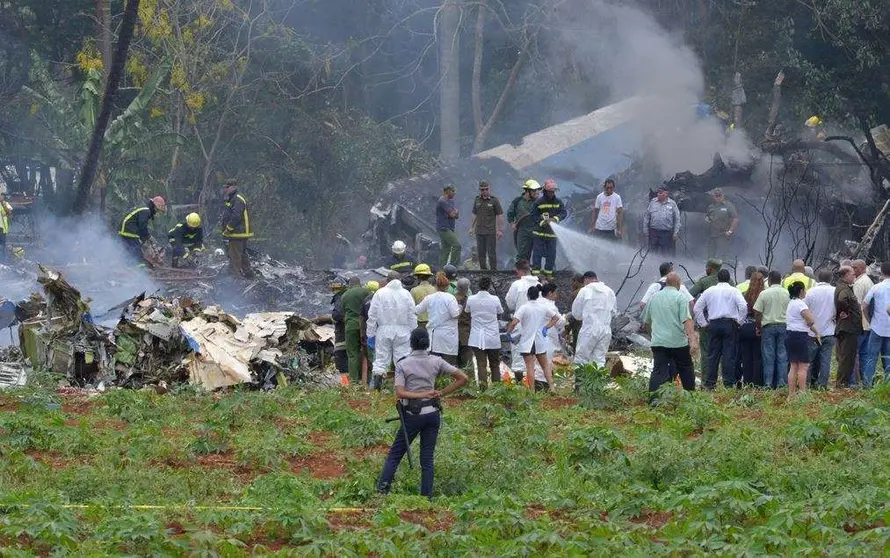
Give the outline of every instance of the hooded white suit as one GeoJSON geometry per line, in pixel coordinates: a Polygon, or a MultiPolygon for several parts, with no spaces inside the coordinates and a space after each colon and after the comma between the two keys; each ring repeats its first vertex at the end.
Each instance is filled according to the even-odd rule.
{"type": "Polygon", "coordinates": [[[614,291],[603,283],[597,281],[587,285],[580,290],[572,306],[572,315],[582,320],[582,325],[578,335],[574,360],[574,364],[586,364],[590,362],[594,362],[601,366],[605,365],[606,354],[611,340],[611,318],[617,314],[617,302],[614,291]]]}
{"type": "Polygon", "coordinates": [[[392,280],[374,294],[368,314],[367,327],[367,338],[375,337],[375,357],[373,368],[373,375],[385,375],[389,366],[410,353],[410,332],[417,327],[417,319],[414,312],[415,304],[410,292],[405,289],[399,280],[392,280]]]}

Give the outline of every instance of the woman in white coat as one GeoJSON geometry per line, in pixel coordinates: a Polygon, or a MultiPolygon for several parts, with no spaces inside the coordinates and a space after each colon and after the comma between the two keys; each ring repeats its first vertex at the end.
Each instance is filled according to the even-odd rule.
{"type": "MultiPolygon", "coordinates": [[[[557,285],[554,283],[547,283],[542,287],[541,296],[544,300],[558,316],[558,320],[555,326],[548,330],[548,334],[545,340],[547,348],[546,352],[548,361],[551,365],[551,372],[553,365],[553,358],[556,351],[561,345],[560,334],[566,328],[566,317],[559,313],[556,303],[558,299],[557,285]]],[[[535,380],[540,388],[546,391],[549,391],[550,386],[540,366],[535,366],[535,380]]]]}
{"type": "Polygon", "coordinates": [[[491,279],[486,276],[480,278],[478,284],[479,292],[469,297],[466,304],[465,311],[471,317],[471,327],[468,345],[472,348],[475,355],[478,373],[478,384],[481,389],[486,389],[488,384],[489,372],[492,383],[497,383],[500,379],[500,359],[501,343],[498,316],[504,311],[499,298],[488,292],[492,284],[491,279]]]}
{"type": "MultiPolygon", "coordinates": [[[[552,383],[552,371],[547,356],[547,342],[545,338],[549,331],[559,321],[559,314],[540,295],[542,286],[532,286],[527,290],[529,302],[522,306],[514,315],[513,319],[507,327],[506,332],[510,335],[517,325],[521,325],[521,333],[518,339],[511,337],[513,342],[522,354],[526,370],[526,377],[534,379],[534,370],[536,362],[540,365],[548,385],[552,383]]],[[[534,380],[528,384],[533,393],[536,388],[534,380]]]]}
{"type": "Polygon", "coordinates": [[[461,310],[455,296],[449,293],[450,283],[444,273],[440,272],[436,276],[436,282],[437,292],[425,297],[420,303],[415,306],[415,314],[428,313],[427,329],[430,336],[430,353],[441,357],[449,363],[456,366],[459,345],[458,320],[461,310]]]}

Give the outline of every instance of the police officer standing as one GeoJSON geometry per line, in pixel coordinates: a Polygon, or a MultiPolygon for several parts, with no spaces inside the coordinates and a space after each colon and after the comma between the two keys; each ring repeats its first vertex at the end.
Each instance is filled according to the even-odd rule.
{"type": "Polygon", "coordinates": [[[722,188],[715,188],[711,193],[713,202],[708,208],[706,215],[709,230],[708,247],[708,258],[720,258],[727,262],[735,259],[731,253],[731,238],[737,228],[739,220],[737,212],[733,204],[726,200],[722,188]]]}
{"type": "Polygon", "coordinates": [[[430,343],[429,333],[424,329],[417,328],[411,332],[410,341],[411,353],[397,362],[395,369],[395,386],[400,415],[402,422],[388,454],[377,484],[377,491],[384,494],[389,492],[398,466],[410,443],[420,434],[421,495],[432,498],[434,467],[434,453],[441,421],[441,407],[440,398],[452,393],[467,383],[467,375],[440,357],[427,353],[430,343]],[[440,391],[435,389],[436,377],[446,374],[453,376],[453,382],[440,391]]]}

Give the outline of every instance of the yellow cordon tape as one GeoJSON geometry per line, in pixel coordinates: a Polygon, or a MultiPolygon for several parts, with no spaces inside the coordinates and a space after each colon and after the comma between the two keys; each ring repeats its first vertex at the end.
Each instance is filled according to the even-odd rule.
{"type": "MultiPolygon", "coordinates": [[[[153,510],[186,510],[219,511],[279,511],[287,508],[276,508],[249,506],[217,506],[197,505],[193,506],[180,504],[170,505],[117,505],[95,504],[42,504],[65,509],[88,509],[93,508],[116,509],[153,510]]],[[[377,508],[365,508],[333,507],[331,508],[321,508],[320,511],[339,513],[377,512],[377,508]]],[[[10,503],[12,504],[0,504],[0,509],[9,508],[33,508],[35,504],[10,503]]]]}

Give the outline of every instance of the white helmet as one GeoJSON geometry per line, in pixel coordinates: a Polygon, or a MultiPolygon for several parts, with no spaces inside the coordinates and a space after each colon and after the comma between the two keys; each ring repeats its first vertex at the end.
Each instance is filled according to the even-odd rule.
{"type": "Polygon", "coordinates": [[[396,240],[393,244],[391,248],[392,252],[397,255],[404,254],[407,248],[405,243],[400,240],[396,240]]]}

